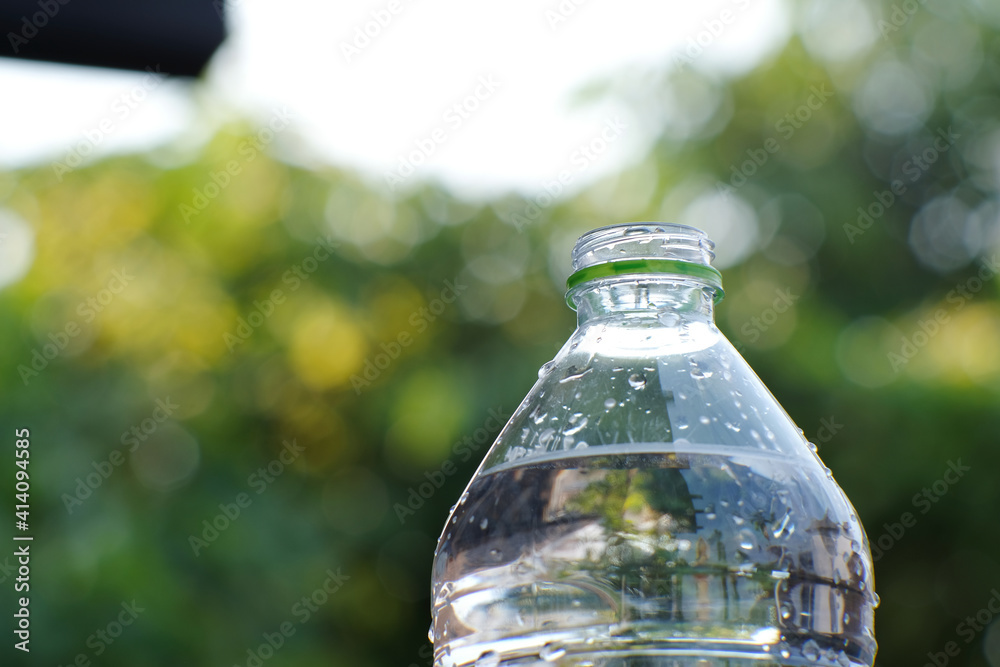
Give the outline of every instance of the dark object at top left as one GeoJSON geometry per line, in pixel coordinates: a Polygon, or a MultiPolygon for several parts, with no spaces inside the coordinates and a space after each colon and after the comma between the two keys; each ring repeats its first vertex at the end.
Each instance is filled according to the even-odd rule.
{"type": "Polygon", "coordinates": [[[0,6],[0,56],[142,71],[156,71],[175,76],[198,76],[225,36],[224,0],[5,0],[0,6]]]}

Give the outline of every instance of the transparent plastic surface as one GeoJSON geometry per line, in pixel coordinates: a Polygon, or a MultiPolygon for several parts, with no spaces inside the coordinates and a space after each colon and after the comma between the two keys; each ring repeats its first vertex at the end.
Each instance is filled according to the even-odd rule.
{"type": "MultiPolygon", "coordinates": [[[[594,280],[573,294],[581,324],[553,361],[540,368],[538,380],[500,435],[449,517],[435,555],[432,604],[435,665],[714,665],[871,665],[874,660],[873,612],[876,604],[868,542],[852,506],[804,436],[713,322],[712,289],[686,276],[640,275],[594,280]]],[[[607,227],[599,232],[630,243],[629,236],[607,227]]],[[[646,234],[660,242],[665,233],[661,227],[646,234]]],[[[702,248],[705,240],[698,232],[688,236],[702,248]]],[[[675,240],[652,246],[658,254],[675,240]]]]}

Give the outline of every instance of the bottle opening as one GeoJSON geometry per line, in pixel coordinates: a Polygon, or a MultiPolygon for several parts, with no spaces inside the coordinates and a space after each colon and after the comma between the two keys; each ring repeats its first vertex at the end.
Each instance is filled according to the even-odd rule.
{"type": "Polygon", "coordinates": [[[574,271],[601,264],[627,259],[661,259],[685,261],[709,267],[714,259],[714,244],[702,230],[682,224],[644,222],[613,225],[595,229],[581,236],[576,243],[572,252],[572,261],[574,271]]]}
{"type": "Polygon", "coordinates": [[[572,259],[574,272],[567,281],[567,302],[575,310],[574,287],[596,279],[632,274],[669,274],[698,279],[714,289],[714,299],[717,304],[723,297],[721,274],[712,265],[714,244],[703,231],[686,225],[667,223],[627,223],[595,229],[581,236],[573,248],[572,259]]]}

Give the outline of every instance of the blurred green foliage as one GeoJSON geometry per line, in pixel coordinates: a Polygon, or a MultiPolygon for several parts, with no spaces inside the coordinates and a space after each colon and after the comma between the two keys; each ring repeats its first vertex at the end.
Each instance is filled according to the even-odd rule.
{"type": "MultiPolygon", "coordinates": [[[[31,428],[33,653],[15,664],[70,664],[81,653],[95,665],[242,665],[286,621],[294,631],[266,665],[428,665],[429,568],[439,528],[493,437],[489,410],[510,413],[575,325],[562,293],[573,238],[592,227],[631,220],[672,220],[703,226],[717,242],[727,293],[716,319],[819,450],[857,508],[880,557],[877,562],[879,665],[919,665],[954,640],[961,651],[949,664],[1000,667],[1000,623],[968,635],[958,625],[984,608],[1000,581],[996,470],[1000,470],[1000,301],[988,261],[1000,247],[1000,11],[994,3],[797,3],[792,9],[796,30],[782,49],[747,71],[721,77],[701,68],[698,55],[654,73],[623,73],[591,94],[619,96],[661,137],[640,162],[515,226],[512,214],[532,210],[530,196],[467,203],[430,184],[394,197],[343,170],[293,167],[264,152],[249,159],[239,149],[255,129],[227,127],[178,166],[161,151],[106,159],[57,177],[47,165],[0,175],[0,204],[28,222],[33,240],[31,270],[0,293],[0,412],[9,444],[15,428],[31,428]],[[109,644],[98,636],[133,599],[144,611],[109,644]],[[225,187],[212,189],[213,177],[235,158],[242,169],[225,187]],[[955,483],[934,484],[957,461],[971,468],[955,483]],[[349,577],[335,593],[319,595],[330,571],[349,577]],[[958,137],[945,148],[933,142],[949,130],[958,137]],[[897,535],[905,511],[917,521],[897,535]]],[[[4,463],[2,493],[12,495],[11,463],[4,463]]]]}

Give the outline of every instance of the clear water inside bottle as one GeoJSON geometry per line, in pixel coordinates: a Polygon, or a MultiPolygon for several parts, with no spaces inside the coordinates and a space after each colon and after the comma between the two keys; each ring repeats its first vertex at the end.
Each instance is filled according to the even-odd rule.
{"type": "Polygon", "coordinates": [[[569,289],[580,325],[552,361],[542,365],[537,382],[506,425],[448,519],[435,552],[431,629],[436,667],[557,665],[574,666],[768,667],[773,666],[867,667],[874,663],[873,611],[876,605],[868,540],[848,500],[803,434],[714,323],[714,302],[722,286],[708,271],[712,244],[702,232],[685,226],[657,224],[613,226],[583,235],[572,253],[577,272],[627,258],[608,274],[586,279],[569,289]],[[668,275],[626,273],[650,268],[646,260],[667,261],[668,275]]]}
{"type": "Polygon", "coordinates": [[[688,665],[817,665],[835,667],[870,664],[874,647],[872,636],[873,593],[866,590],[864,533],[845,497],[826,482],[828,473],[816,458],[703,445],[686,452],[683,440],[670,443],[611,445],[586,453],[562,452],[495,467],[476,477],[458,503],[442,536],[435,563],[436,665],[688,665]]]}

